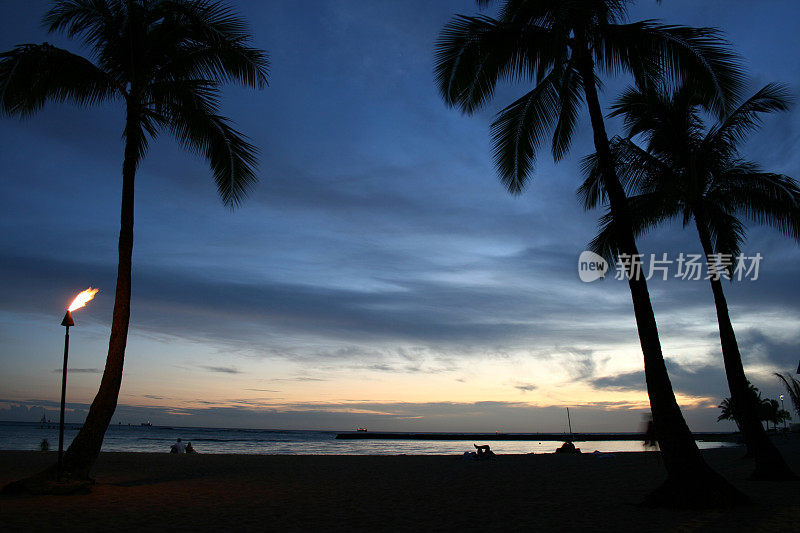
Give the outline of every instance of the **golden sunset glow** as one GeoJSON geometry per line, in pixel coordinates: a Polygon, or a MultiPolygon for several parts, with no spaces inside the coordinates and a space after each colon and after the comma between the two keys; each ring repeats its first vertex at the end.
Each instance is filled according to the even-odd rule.
{"type": "Polygon", "coordinates": [[[77,295],[68,308],[68,311],[72,312],[85,306],[88,302],[92,300],[99,291],[99,289],[90,287],[77,295]]]}

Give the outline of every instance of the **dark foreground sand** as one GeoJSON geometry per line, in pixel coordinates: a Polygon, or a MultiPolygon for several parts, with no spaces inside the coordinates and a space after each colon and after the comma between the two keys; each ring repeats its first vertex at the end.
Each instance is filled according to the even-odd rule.
{"type": "MultiPolygon", "coordinates": [[[[800,531],[800,482],[775,483],[746,480],[752,464],[741,459],[743,448],[704,451],[709,462],[755,501],[756,505],[732,510],[678,511],[644,509],[635,505],[647,491],[658,485],[664,474],[655,454],[628,453],[605,456],[508,455],[489,462],[467,462],[456,456],[259,456],[102,453],[94,472],[97,483],[90,494],[66,496],[0,497],[0,531],[21,530],[221,530],[324,531],[335,530],[504,530],[717,531],[800,531]]],[[[0,451],[0,485],[34,472],[55,461],[54,453],[0,451]]],[[[800,472],[800,449],[794,441],[780,446],[796,472],[800,472]]]]}

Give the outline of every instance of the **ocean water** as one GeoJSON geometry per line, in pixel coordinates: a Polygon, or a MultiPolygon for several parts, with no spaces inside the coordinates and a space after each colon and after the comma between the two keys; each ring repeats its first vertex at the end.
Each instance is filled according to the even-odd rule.
{"type": "MultiPolygon", "coordinates": [[[[201,453],[334,455],[419,455],[423,454],[444,455],[461,454],[465,451],[474,451],[473,444],[490,444],[493,452],[501,454],[551,453],[562,443],[551,441],[495,441],[483,442],[452,440],[441,441],[427,440],[335,440],[337,432],[181,427],[158,427],[111,425],[106,434],[102,450],[116,452],[169,452],[170,447],[179,437],[185,442],[192,442],[194,448],[201,453]]],[[[0,450],[37,450],[43,438],[48,440],[52,451],[58,448],[58,425],[21,422],[0,422],[0,450]]],[[[608,441],[574,442],[584,452],[643,451],[643,442],[638,441],[608,441]]],[[[78,432],[80,424],[66,424],[64,440],[66,448],[78,432]]],[[[700,448],[731,446],[731,443],[697,442],[700,448]]]]}

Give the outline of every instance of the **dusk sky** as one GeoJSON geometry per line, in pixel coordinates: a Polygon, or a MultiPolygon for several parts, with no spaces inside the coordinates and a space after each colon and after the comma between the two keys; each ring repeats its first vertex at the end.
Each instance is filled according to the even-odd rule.
{"type": "MultiPolygon", "coordinates": [[[[491,157],[489,125],[495,112],[521,95],[524,88],[501,85],[491,105],[470,117],[444,105],[433,81],[433,46],[441,28],[455,13],[479,13],[473,0],[234,1],[233,5],[251,25],[255,45],[271,54],[270,87],[260,91],[227,85],[222,109],[260,150],[259,183],[238,210],[222,205],[205,161],[180,149],[166,133],[153,142],[137,176],[132,315],[123,383],[114,423],[302,429],[429,431],[561,431],[566,427],[565,407],[570,407],[576,431],[636,431],[649,407],[628,285],[612,278],[585,284],[577,276],[577,258],[594,235],[599,212],[584,213],[576,197],[580,158],[593,150],[588,119],[584,111],[570,154],[556,166],[547,150],[540,152],[532,183],[521,196],[510,196],[497,179],[491,157]]],[[[98,386],[106,355],[116,274],[121,186],[123,109],[119,103],[87,108],[52,103],[28,120],[0,118],[0,295],[0,420],[39,420],[43,408],[57,420],[64,327],[58,324],[76,292],[91,286],[101,289],[95,300],[74,315],[77,326],[71,330],[67,421],[81,422],[98,386]]],[[[793,372],[800,357],[799,245],[767,228],[750,226],[744,254],[762,254],[758,279],[724,284],[748,376],[770,398],[783,392],[772,372],[793,372]]],[[[658,18],[669,23],[720,27],[742,57],[750,79],[747,97],[768,82],[782,82],[800,98],[800,5],[794,0],[669,0],[661,4],[643,0],[631,7],[631,20],[658,18]]],[[[651,294],[674,389],[693,430],[724,431],[734,426],[716,422],[718,402],[727,394],[711,288],[706,281],[650,281],[651,294]]],[[[800,178],[800,107],[769,118],[745,147],[744,155],[772,171],[800,178]]],[[[45,41],[84,54],[78,42],[44,32],[39,22],[49,3],[40,0],[1,0],[0,49],[45,41]]],[[[643,253],[701,253],[696,233],[676,225],[649,234],[639,242],[643,253]]],[[[631,80],[606,79],[603,104],[609,104],[631,80]]],[[[610,134],[622,133],[620,121],[608,120],[610,134]]]]}

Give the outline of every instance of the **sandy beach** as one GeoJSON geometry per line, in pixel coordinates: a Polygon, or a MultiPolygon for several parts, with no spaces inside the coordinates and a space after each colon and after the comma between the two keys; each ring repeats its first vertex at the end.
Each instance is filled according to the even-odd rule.
{"type": "MultiPolygon", "coordinates": [[[[704,530],[795,531],[800,510],[800,482],[775,483],[747,480],[752,464],[742,459],[743,447],[704,451],[709,463],[753,499],[755,505],[730,510],[680,511],[643,509],[635,504],[662,480],[663,471],[654,453],[624,453],[597,456],[517,455],[506,455],[487,462],[464,461],[459,456],[334,456],[182,455],[135,453],[102,453],[93,472],[97,483],[90,494],[66,496],[6,497],[0,498],[0,526],[4,530],[135,530],[147,528],[202,531],[242,529],[312,531],[317,530],[566,530],[663,531],[704,530]]],[[[10,482],[54,462],[54,453],[7,451],[0,453],[0,484],[10,482]]],[[[779,445],[796,472],[800,470],[797,440],[779,445]]]]}

